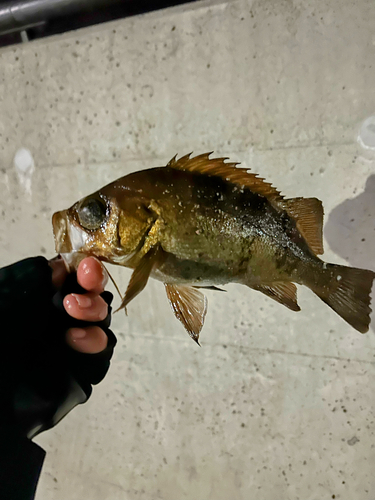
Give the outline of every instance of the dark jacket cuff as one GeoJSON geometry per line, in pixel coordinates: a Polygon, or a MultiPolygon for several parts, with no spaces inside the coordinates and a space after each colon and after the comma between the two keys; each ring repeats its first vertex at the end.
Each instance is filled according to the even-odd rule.
{"type": "Polygon", "coordinates": [[[10,500],[30,500],[34,499],[36,488],[43,463],[45,455],[45,451],[36,444],[20,434],[15,427],[0,427],[0,498],[10,500]]]}

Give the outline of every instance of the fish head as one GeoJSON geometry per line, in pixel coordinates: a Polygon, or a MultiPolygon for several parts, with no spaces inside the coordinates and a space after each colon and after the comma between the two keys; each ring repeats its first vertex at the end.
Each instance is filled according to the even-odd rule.
{"type": "Polygon", "coordinates": [[[88,196],[77,202],[68,209],[54,213],[52,220],[56,252],[61,254],[67,266],[71,270],[76,268],[81,260],[87,256],[94,256],[101,260],[111,262],[112,257],[120,253],[118,233],[119,213],[120,211],[115,199],[108,199],[99,192],[88,196]]]}
{"type": "Polygon", "coordinates": [[[115,196],[102,190],[85,197],[77,202],[68,209],[57,212],[53,215],[52,220],[56,252],[62,256],[69,271],[77,269],[79,263],[85,256],[93,256],[102,261],[122,265],[126,265],[140,247],[144,237],[154,218],[141,199],[133,196],[115,196]]]}

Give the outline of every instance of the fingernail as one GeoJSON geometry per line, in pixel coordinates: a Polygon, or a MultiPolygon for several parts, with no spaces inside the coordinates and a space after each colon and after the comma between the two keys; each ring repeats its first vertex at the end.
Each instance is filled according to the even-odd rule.
{"type": "Polygon", "coordinates": [[[84,295],[76,294],[72,293],[74,294],[71,294],[76,300],[80,308],[85,309],[90,308],[92,305],[92,299],[84,295]]]}
{"type": "Polygon", "coordinates": [[[84,274],[89,274],[91,272],[91,268],[90,267],[87,263],[85,259],[82,264],[82,270],[84,274]]]}
{"type": "Polygon", "coordinates": [[[70,333],[72,340],[78,340],[84,338],[86,335],[86,331],[83,329],[79,328],[75,328],[71,330],[70,333]]]}

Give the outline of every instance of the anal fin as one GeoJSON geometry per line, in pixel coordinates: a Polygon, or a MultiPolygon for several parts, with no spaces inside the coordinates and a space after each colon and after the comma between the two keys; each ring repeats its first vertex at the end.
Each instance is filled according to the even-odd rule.
{"type": "Polygon", "coordinates": [[[323,220],[324,212],[322,202],[316,198],[295,198],[293,199],[285,199],[279,202],[282,207],[288,214],[290,216],[296,220],[297,227],[311,249],[315,254],[319,255],[324,253],[323,244],[323,220]]]}
{"type": "Polygon", "coordinates": [[[195,288],[190,286],[165,284],[167,296],[173,311],[176,317],[183,325],[192,339],[199,345],[199,335],[204,323],[205,316],[207,311],[207,300],[204,294],[195,288]]]}
{"type": "Polygon", "coordinates": [[[255,290],[259,291],[278,302],[284,305],[290,309],[294,311],[300,311],[300,308],[297,302],[297,288],[293,283],[283,282],[271,283],[273,284],[250,286],[255,290]]]}

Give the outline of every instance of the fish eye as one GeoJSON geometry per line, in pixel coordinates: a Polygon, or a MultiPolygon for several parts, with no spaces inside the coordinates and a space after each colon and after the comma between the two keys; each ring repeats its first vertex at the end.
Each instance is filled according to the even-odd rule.
{"type": "Polygon", "coordinates": [[[88,198],[83,201],[77,210],[77,212],[80,224],[86,229],[91,230],[95,230],[99,228],[103,223],[106,218],[106,213],[107,211],[105,202],[99,198],[88,198]]]}

